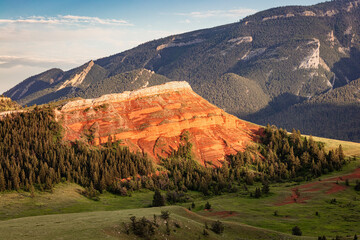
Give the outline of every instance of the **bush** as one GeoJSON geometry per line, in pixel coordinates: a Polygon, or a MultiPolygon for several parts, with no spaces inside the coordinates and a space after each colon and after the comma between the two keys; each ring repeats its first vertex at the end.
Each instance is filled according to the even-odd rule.
{"type": "Polygon", "coordinates": [[[261,192],[260,188],[256,188],[254,195],[255,198],[260,198],[261,196],[261,192]]]}
{"type": "Polygon", "coordinates": [[[219,220],[217,221],[212,223],[211,230],[217,234],[219,234],[223,233],[224,229],[224,224],[220,221],[219,220]]]}
{"type": "MultiPolygon", "coordinates": [[[[141,237],[145,237],[148,238],[154,235],[155,233],[155,228],[153,223],[144,217],[137,221],[135,216],[133,216],[130,218],[131,222],[131,229],[134,234],[141,237]]],[[[129,232],[128,227],[126,227],[125,230],[125,232],[129,232]]]]}
{"type": "Polygon", "coordinates": [[[262,189],[262,193],[267,194],[270,192],[270,188],[268,183],[266,182],[264,183],[263,184],[262,189]]]}
{"type": "Polygon", "coordinates": [[[296,226],[292,228],[292,234],[297,236],[301,236],[302,234],[302,233],[301,229],[297,226],[296,226]]]}
{"type": "Polygon", "coordinates": [[[92,182],[91,181],[90,187],[86,187],[84,191],[81,193],[85,196],[90,199],[95,201],[99,201],[100,200],[99,195],[100,197],[100,192],[94,189],[92,182]]]}
{"type": "Polygon", "coordinates": [[[356,184],[354,188],[356,191],[360,191],[360,181],[358,180],[357,179],[356,184]]]}
{"type": "Polygon", "coordinates": [[[168,204],[174,204],[178,202],[187,202],[189,198],[188,194],[187,196],[183,191],[168,191],[166,194],[166,200],[168,204]]]}
{"type": "Polygon", "coordinates": [[[165,220],[169,219],[170,215],[170,212],[168,211],[161,211],[161,218],[163,218],[165,220]]]}
{"type": "Polygon", "coordinates": [[[210,210],[211,209],[211,205],[208,201],[205,205],[205,209],[210,210]]]}

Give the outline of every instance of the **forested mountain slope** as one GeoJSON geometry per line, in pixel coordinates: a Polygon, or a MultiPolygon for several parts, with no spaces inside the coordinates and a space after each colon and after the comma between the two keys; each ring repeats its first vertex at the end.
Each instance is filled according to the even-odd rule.
{"type": "MultiPolygon", "coordinates": [[[[172,80],[189,82],[196,93],[230,113],[251,121],[262,123],[259,119],[284,111],[294,104],[298,104],[332,90],[346,85],[360,77],[360,0],[337,0],[311,6],[294,6],[271,9],[255,14],[232,24],[171,36],[142,44],[130,50],[90,62],[76,69],[65,72],[58,69],[53,69],[28,79],[4,93],[21,104],[38,104],[60,99],[80,96],[86,98],[116,91],[131,90],[172,80]],[[112,87],[106,88],[108,84],[122,86],[117,88],[112,87]]],[[[351,134],[343,134],[341,129],[334,135],[328,135],[334,125],[325,116],[321,122],[324,129],[322,136],[358,141],[359,137],[358,131],[351,134]]],[[[288,128],[297,127],[296,123],[283,125],[274,118],[274,123],[288,128]]],[[[314,133],[303,122],[305,132],[314,133]]],[[[323,116],[329,115],[326,107],[323,116]]]]}

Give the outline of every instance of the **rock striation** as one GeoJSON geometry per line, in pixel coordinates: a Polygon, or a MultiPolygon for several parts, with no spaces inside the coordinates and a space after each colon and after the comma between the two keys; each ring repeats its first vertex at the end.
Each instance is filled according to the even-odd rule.
{"type": "Polygon", "coordinates": [[[94,66],[94,62],[91,60],[88,64],[86,68],[84,70],[79,73],[75,74],[72,78],[65,81],[57,90],[60,90],[67,87],[74,87],[78,86],[83,82],[87,75],[90,71],[93,66],[94,66]]]}
{"type": "Polygon", "coordinates": [[[86,141],[90,140],[95,145],[103,144],[109,141],[119,141],[134,151],[145,153],[156,161],[161,157],[167,156],[187,139],[193,144],[193,153],[196,159],[204,165],[210,164],[219,165],[226,155],[242,151],[250,144],[257,140],[262,128],[257,125],[243,121],[227,113],[213,105],[195,93],[187,82],[170,82],[165,84],[146,88],[135,91],[116,94],[105,95],[99,98],[74,101],[68,103],[56,111],[56,117],[61,123],[65,130],[65,139],[71,141],[82,139],[86,141]]]}

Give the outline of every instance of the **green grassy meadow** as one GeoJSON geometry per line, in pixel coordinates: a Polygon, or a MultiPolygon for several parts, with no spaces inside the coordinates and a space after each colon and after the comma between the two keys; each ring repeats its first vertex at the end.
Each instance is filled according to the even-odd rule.
{"type": "MultiPolygon", "coordinates": [[[[82,195],[83,188],[73,183],[62,183],[57,185],[52,192],[35,192],[34,197],[27,192],[8,192],[0,193],[0,239],[141,239],[133,234],[127,235],[124,230],[123,223],[129,223],[131,215],[140,218],[144,216],[151,220],[154,214],[159,216],[162,210],[170,210],[170,236],[165,233],[165,221],[159,219],[159,228],[153,239],[315,239],[319,236],[325,235],[328,240],[340,235],[344,239],[352,239],[355,234],[360,235],[360,193],[354,190],[356,178],[360,178],[360,171],[355,172],[360,166],[360,158],[353,160],[340,171],[324,175],[309,182],[298,183],[294,182],[280,183],[274,183],[270,185],[270,193],[258,199],[250,198],[242,186],[238,187],[238,192],[225,194],[218,196],[204,196],[197,192],[187,192],[192,200],[186,203],[158,208],[150,208],[154,192],[148,190],[144,190],[132,193],[131,197],[124,197],[108,193],[101,194],[99,201],[90,200],[82,195]],[[209,225],[216,220],[221,220],[225,225],[225,231],[219,235],[208,229],[209,236],[203,236],[205,221],[209,225]],[[291,235],[291,229],[295,226],[299,226],[303,234],[302,238],[291,235]],[[295,188],[299,189],[300,195],[295,202],[291,197],[295,188]],[[207,201],[212,205],[211,210],[207,211],[203,209],[207,201]],[[345,178],[349,178],[349,187],[345,183],[345,178]],[[189,210],[193,200],[195,207],[189,210]]],[[[347,155],[355,155],[360,151],[356,144],[341,142],[347,155]]],[[[330,147],[337,146],[339,142],[325,139],[320,139],[330,147]]],[[[251,192],[261,184],[256,184],[248,187],[251,192]]]]}

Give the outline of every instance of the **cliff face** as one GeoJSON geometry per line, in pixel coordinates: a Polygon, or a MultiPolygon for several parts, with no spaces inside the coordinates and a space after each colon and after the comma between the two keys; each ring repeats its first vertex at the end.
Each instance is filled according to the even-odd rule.
{"type": "Polygon", "coordinates": [[[185,82],[171,82],[162,85],[141,89],[137,91],[106,95],[96,99],[79,100],[68,103],[56,112],[56,116],[65,129],[65,139],[72,141],[79,139],[90,140],[96,145],[106,143],[110,139],[112,141],[121,140],[122,144],[127,145],[131,150],[146,153],[155,160],[159,160],[157,155],[165,157],[168,155],[182,143],[184,138],[188,138],[193,145],[193,151],[195,158],[203,164],[210,162],[217,166],[221,163],[217,160],[223,160],[226,154],[233,154],[244,149],[249,144],[256,140],[261,128],[256,125],[246,122],[226,113],[208,102],[192,91],[190,85],[185,82]]]}

